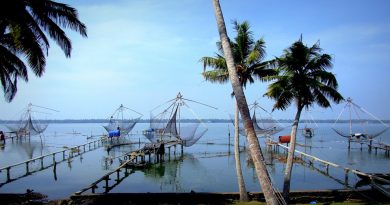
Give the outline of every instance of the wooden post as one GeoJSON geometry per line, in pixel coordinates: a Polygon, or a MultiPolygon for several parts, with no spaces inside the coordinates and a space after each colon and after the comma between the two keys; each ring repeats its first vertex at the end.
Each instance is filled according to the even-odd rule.
{"type": "Polygon", "coordinates": [[[44,167],[44,166],[43,162],[44,158],[42,156],[41,161],[41,171],[44,167]]]}
{"type": "Polygon", "coordinates": [[[65,160],[65,150],[62,152],[63,156],[63,160],[65,160]]]}
{"type": "Polygon", "coordinates": [[[329,174],[329,164],[326,164],[326,173],[329,174]]]}
{"type": "Polygon", "coordinates": [[[56,163],[55,153],[53,153],[53,163],[56,163]]]}
{"type": "Polygon", "coordinates": [[[108,192],[108,183],[109,177],[108,175],[105,179],[106,186],[105,187],[105,192],[108,192]]]}
{"type": "Polygon", "coordinates": [[[351,140],[352,139],[348,138],[348,150],[350,150],[350,146],[351,140]]]}
{"type": "Polygon", "coordinates": [[[348,184],[348,174],[350,170],[347,168],[345,168],[345,184],[349,185],[348,184]]]}
{"type": "Polygon", "coordinates": [[[228,139],[228,153],[230,156],[230,130],[229,128],[228,139]]]}
{"type": "Polygon", "coordinates": [[[120,172],[119,174],[120,170],[119,168],[117,171],[117,182],[119,182],[120,176],[120,172]]]}
{"type": "Polygon", "coordinates": [[[29,172],[29,161],[27,161],[26,164],[26,174],[30,173],[29,172]]]}
{"type": "Polygon", "coordinates": [[[10,181],[10,168],[12,167],[8,167],[6,168],[7,176],[7,181],[10,181]]]}
{"type": "Polygon", "coordinates": [[[369,147],[369,151],[373,150],[372,149],[372,138],[370,141],[369,147]]]}
{"type": "Polygon", "coordinates": [[[57,177],[56,168],[56,164],[58,163],[54,162],[53,172],[55,181],[57,181],[57,177]]]}

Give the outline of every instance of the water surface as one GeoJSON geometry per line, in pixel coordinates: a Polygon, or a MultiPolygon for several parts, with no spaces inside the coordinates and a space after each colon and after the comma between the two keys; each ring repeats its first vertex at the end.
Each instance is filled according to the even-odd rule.
{"type": "MultiPolygon", "coordinates": [[[[184,155],[179,154],[181,148],[177,147],[176,156],[171,149],[171,157],[165,157],[165,162],[150,166],[146,169],[136,171],[127,177],[110,192],[114,193],[125,192],[238,192],[232,142],[234,141],[232,126],[227,123],[208,123],[208,132],[194,146],[184,148],[184,155]],[[231,136],[231,145],[229,148],[229,132],[231,136]]],[[[114,148],[109,152],[103,147],[83,154],[68,161],[58,163],[55,169],[51,167],[4,185],[0,188],[0,193],[25,193],[27,188],[46,194],[51,199],[65,198],[94,182],[108,172],[115,169],[119,163],[118,159],[113,160],[112,164],[104,159],[108,157],[114,158],[132,150],[136,150],[149,141],[140,133],[149,127],[147,123],[136,124],[132,135],[125,138],[135,144],[114,148]]],[[[325,160],[348,167],[367,172],[388,172],[390,165],[390,159],[382,150],[375,154],[375,150],[370,153],[365,145],[361,151],[359,143],[351,143],[351,150],[347,149],[348,144],[346,139],[338,135],[330,128],[333,124],[321,123],[315,131],[315,136],[311,139],[298,135],[297,144],[297,149],[325,160]]],[[[33,136],[28,140],[7,142],[6,146],[0,150],[0,168],[42,155],[85,143],[99,138],[86,139],[92,135],[101,135],[106,133],[100,123],[78,123],[68,124],[51,124],[42,136],[33,136]]],[[[293,168],[291,190],[330,189],[346,188],[339,182],[344,180],[344,173],[342,169],[330,168],[329,172],[331,177],[325,175],[312,168],[296,163],[293,168]]],[[[269,172],[276,187],[281,191],[283,182],[284,160],[282,149],[279,154],[266,151],[264,138],[259,139],[261,144],[269,172]]],[[[261,191],[253,165],[247,161],[246,152],[242,152],[241,158],[245,183],[248,191],[261,191]]],[[[12,176],[20,176],[24,174],[25,166],[20,166],[12,170],[12,176]]],[[[291,127],[285,124],[285,129],[272,137],[275,141],[279,135],[289,135],[291,127]]],[[[390,130],[376,139],[390,144],[390,130]]],[[[349,182],[352,187],[359,180],[353,174],[349,174],[349,182]]],[[[6,182],[6,175],[3,171],[0,175],[0,183],[6,182]]],[[[374,130],[381,126],[378,124],[371,124],[368,129],[374,130]]],[[[341,129],[348,129],[348,124],[336,124],[341,129]]],[[[40,167],[38,161],[31,164],[32,169],[40,167]]],[[[245,138],[241,137],[241,144],[246,145],[245,138]]],[[[321,165],[316,165],[316,169],[325,170],[321,165]]],[[[4,126],[0,125],[0,130],[5,130],[4,126]]],[[[60,156],[56,159],[60,162],[60,156]]],[[[44,162],[50,164],[49,160],[44,162]]]]}

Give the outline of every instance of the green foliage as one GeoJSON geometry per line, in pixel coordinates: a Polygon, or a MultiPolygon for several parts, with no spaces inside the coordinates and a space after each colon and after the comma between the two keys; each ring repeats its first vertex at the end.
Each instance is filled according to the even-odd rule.
{"type": "MultiPolygon", "coordinates": [[[[238,21],[233,21],[234,27],[237,34],[233,41],[230,41],[237,72],[242,86],[246,87],[247,83],[254,83],[255,79],[263,80],[264,77],[274,75],[275,71],[268,68],[268,62],[263,62],[265,55],[265,43],[263,39],[260,39],[255,41],[248,22],[246,21],[240,24],[238,21]]],[[[225,83],[229,81],[229,76],[225,58],[224,57],[222,49],[221,42],[216,42],[218,52],[215,57],[204,57],[199,61],[203,62],[204,71],[202,74],[206,80],[215,83],[225,83]],[[213,70],[206,71],[207,66],[213,68],[213,70]]]]}
{"type": "Polygon", "coordinates": [[[17,82],[18,78],[28,82],[28,76],[27,67],[24,62],[26,62],[36,76],[42,76],[45,70],[46,58],[50,45],[46,35],[48,34],[60,47],[63,51],[66,57],[70,57],[72,48],[70,39],[66,35],[64,31],[61,27],[70,29],[79,32],[83,37],[87,37],[86,27],[83,23],[79,21],[77,11],[68,5],[48,0],[5,0],[0,2],[0,78],[6,100],[10,102],[14,97],[17,91],[17,82]]]}
{"type": "Polygon", "coordinates": [[[321,53],[322,50],[319,46],[318,42],[311,47],[304,45],[301,39],[284,51],[284,55],[275,59],[272,63],[279,75],[270,76],[266,79],[274,81],[274,82],[270,84],[265,95],[266,96],[276,101],[272,109],[278,109],[285,110],[292,102],[296,103],[297,107],[301,109],[305,107],[308,108],[316,103],[318,105],[322,107],[331,107],[329,99],[337,103],[341,102],[343,98],[337,90],[338,84],[334,74],[328,71],[332,66],[330,55],[321,53]]]}

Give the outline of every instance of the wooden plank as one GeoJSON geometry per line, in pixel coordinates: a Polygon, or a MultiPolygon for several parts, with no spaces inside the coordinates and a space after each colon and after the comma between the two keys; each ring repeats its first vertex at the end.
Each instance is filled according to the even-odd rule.
{"type": "MultiPolygon", "coordinates": [[[[40,156],[24,161],[22,161],[22,162],[7,166],[6,167],[0,168],[0,173],[3,169],[4,170],[10,167],[13,167],[30,162],[30,161],[34,161],[45,157],[53,155],[66,151],[71,151],[78,148],[78,147],[83,146],[83,145],[79,145],[79,146],[70,147],[70,148],[62,150],[55,152],[40,156]]],[[[100,139],[93,142],[99,141],[106,140],[104,139],[100,139]]],[[[83,144],[85,145],[89,144],[87,143],[85,144],[83,144]]]]}
{"type": "Polygon", "coordinates": [[[383,187],[373,182],[372,181],[371,186],[379,191],[385,195],[390,198],[390,191],[387,189],[386,189],[383,187]]]}

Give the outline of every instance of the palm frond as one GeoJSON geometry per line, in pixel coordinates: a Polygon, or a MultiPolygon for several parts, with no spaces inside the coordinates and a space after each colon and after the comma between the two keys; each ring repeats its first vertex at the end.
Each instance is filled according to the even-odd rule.
{"type": "Polygon", "coordinates": [[[220,69],[225,70],[227,69],[226,64],[226,62],[224,58],[220,57],[203,57],[199,60],[204,63],[203,64],[204,72],[206,68],[207,67],[211,67],[215,69],[220,69]]]}
{"type": "Polygon", "coordinates": [[[229,74],[227,70],[210,70],[212,71],[207,71],[202,73],[203,77],[207,80],[205,81],[209,81],[213,83],[221,83],[221,84],[225,83],[229,81],[229,74]]]}
{"type": "MultiPolygon", "coordinates": [[[[52,20],[57,24],[61,25],[65,28],[70,28],[70,29],[80,33],[83,37],[87,37],[87,30],[85,25],[78,19],[78,15],[77,10],[65,4],[52,1],[48,0],[40,1],[31,0],[27,2],[31,9],[33,14],[39,19],[44,16],[52,20]]],[[[45,19],[40,19],[43,20],[45,19]]]]}
{"type": "Polygon", "coordinates": [[[268,89],[265,95],[275,100],[276,102],[273,108],[280,109],[286,109],[293,99],[297,102],[297,106],[301,108],[311,106],[315,103],[322,107],[329,107],[330,103],[329,100],[339,103],[343,100],[342,96],[337,90],[338,84],[336,78],[333,73],[326,71],[332,67],[331,56],[327,54],[321,54],[322,49],[320,47],[318,42],[311,47],[310,48],[303,44],[302,39],[295,42],[288,48],[284,50],[284,54],[280,57],[275,59],[269,63],[269,66],[274,68],[278,76],[270,76],[265,78],[265,80],[272,80],[276,81],[269,85],[268,89]]]}
{"type": "Polygon", "coordinates": [[[17,91],[17,78],[20,77],[24,80],[26,81],[28,80],[27,73],[27,68],[23,62],[17,56],[12,53],[6,48],[4,47],[0,44],[0,78],[2,86],[4,93],[5,100],[10,103],[15,96],[17,91]]]}
{"type": "Polygon", "coordinates": [[[64,52],[66,56],[66,57],[70,57],[72,48],[70,40],[66,35],[64,31],[53,21],[46,15],[43,15],[39,13],[37,14],[36,14],[35,18],[40,24],[45,31],[48,32],[51,38],[54,39],[57,44],[64,52]]]}
{"type": "Polygon", "coordinates": [[[17,88],[17,82],[20,77],[27,81],[28,79],[27,67],[24,65],[23,61],[27,62],[33,73],[39,77],[45,72],[46,58],[50,45],[46,36],[47,32],[51,38],[61,47],[67,57],[70,57],[71,51],[71,42],[61,27],[70,29],[79,32],[83,37],[87,37],[86,27],[78,18],[77,10],[65,4],[59,3],[49,0],[16,0],[12,1],[6,1],[1,4],[0,37],[1,54],[0,61],[0,77],[5,95],[7,101],[11,101],[15,95],[17,88]]]}
{"type": "Polygon", "coordinates": [[[10,27],[11,33],[15,34],[13,35],[15,43],[14,45],[16,50],[20,51],[27,59],[29,65],[33,71],[37,76],[41,76],[44,73],[46,62],[45,56],[43,52],[43,49],[39,43],[39,41],[36,37],[31,31],[31,30],[25,28],[25,27],[16,26],[12,26],[10,27]]]}

